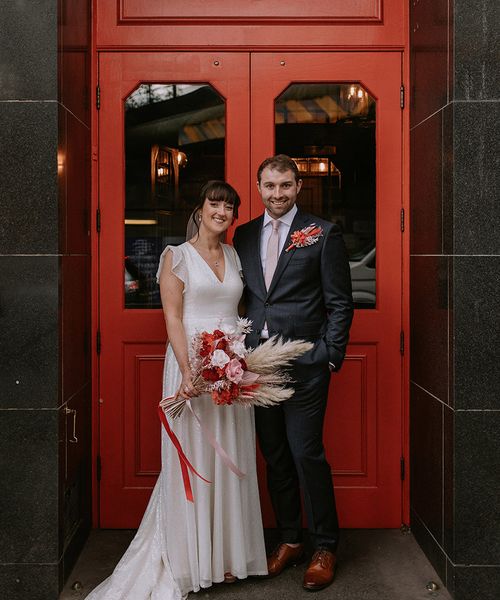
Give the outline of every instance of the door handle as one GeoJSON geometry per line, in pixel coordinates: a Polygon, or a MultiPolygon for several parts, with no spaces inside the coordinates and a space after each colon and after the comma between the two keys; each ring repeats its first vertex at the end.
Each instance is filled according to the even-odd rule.
{"type": "Polygon", "coordinates": [[[78,439],[76,435],[76,424],[77,410],[75,409],[71,409],[67,407],[65,407],[65,413],[68,414],[73,414],[73,427],[72,438],[68,439],[70,443],[77,443],[78,439]]]}

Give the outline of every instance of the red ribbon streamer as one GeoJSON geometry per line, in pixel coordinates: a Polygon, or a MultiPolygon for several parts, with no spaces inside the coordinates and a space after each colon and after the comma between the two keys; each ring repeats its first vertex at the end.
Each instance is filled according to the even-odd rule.
{"type": "Polygon", "coordinates": [[[170,427],[165,414],[161,406],[158,406],[158,415],[164,427],[166,432],[177,451],[179,459],[184,486],[186,498],[189,502],[194,502],[193,492],[189,476],[189,470],[195,475],[207,483],[212,483],[199,474],[187,458],[177,437],[170,427]]]}

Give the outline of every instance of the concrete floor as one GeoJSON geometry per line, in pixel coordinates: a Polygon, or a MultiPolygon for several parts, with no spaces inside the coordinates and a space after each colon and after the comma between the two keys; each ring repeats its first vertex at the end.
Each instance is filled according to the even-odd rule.
{"type": "MultiPolygon", "coordinates": [[[[286,600],[426,600],[431,599],[452,600],[432,567],[410,533],[402,533],[398,530],[344,530],[338,553],[339,560],[336,578],[333,584],[324,590],[313,593],[303,590],[301,584],[305,565],[289,568],[278,577],[271,580],[253,578],[233,584],[219,584],[189,596],[194,600],[218,599],[231,600],[286,600]],[[438,585],[437,591],[430,591],[426,588],[432,582],[438,585]]],[[[81,600],[101,581],[110,574],[133,536],[134,531],[112,530],[94,530],[91,535],[61,595],[60,600],[81,600]]],[[[275,532],[271,530],[266,533],[266,543],[270,547],[276,543],[275,532]]]]}

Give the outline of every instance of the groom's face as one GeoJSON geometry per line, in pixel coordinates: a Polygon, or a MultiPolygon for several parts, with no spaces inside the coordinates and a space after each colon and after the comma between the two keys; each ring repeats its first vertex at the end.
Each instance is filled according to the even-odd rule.
{"type": "Polygon", "coordinates": [[[274,219],[278,219],[289,211],[295,205],[297,197],[302,185],[302,180],[296,181],[294,173],[290,170],[282,172],[267,167],[262,171],[260,180],[257,184],[263,203],[269,215],[274,219]]]}

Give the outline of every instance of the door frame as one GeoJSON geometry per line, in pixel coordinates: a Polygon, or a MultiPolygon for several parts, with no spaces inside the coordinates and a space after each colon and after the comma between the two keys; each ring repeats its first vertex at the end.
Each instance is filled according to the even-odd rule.
{"type": "MultiPolygon", "coordinates": [[[[96,41],[95,31],[96,25],[94,20],[94,33],[92,45],[91,78],[91,90],[96,92],[92,102],[91,121],[91,213],[90,217],[91,259],[91,312],[92,436],[92,527],[100,527],[99,510],[100,451],[99,444],[99,413],[100,395],[99,382],[100,374],[98,333],[100,328],[99,318],[100,302],[99,277],[99,235],[100,219],[98,215],[99,205],[99,179],[100,175],[98,166],[99,144],[99,117],[98,100],[100,91],[98,61],[100,50],[96,41]]],[[[410,329],[409,306],[410,278],[409,274],[410,256],[409,166],[410,160],[409,151],[409,101],[404,95],[405,90],[409,90],[409,53],[405,51],[408,45],[408,33],[405,29],[405,46],[384,51],[396,51],[402,53],[402,65],[401,82],[403,115],[402,120],[401,176],[402,180],[401,207],[402,233],[401,237],[402,253],[401,271],[402,299],[401,329],[402,337],[401,409],[402,413],[401,424],[401,458],[405,466],[405,475],[402,481],[402,499],[401,522],[403,526],[410,524],[409,430],[410,344],[410,329]]],[[[309,46],[291,50],[282,46],[272,51],[310,52],[314,49],[309,46]]],[[[201,47],[195,47],[198,52],[212,53],[216,50],[226,51],[230,48],[201,47]]],[[[252,53],[270,50],[251,46],[238,47],[239,50],[252,53]]],[[[320,48],[326,52],[343,51],[338,46],[320,48]]],[[[364,50],[381,52],[381,48],[365,48],[364,50]]],[[[176,50],[165,46],[162,51],[172,52],[176,50]]],[[[134,48],[139,53],[141,48],[134,48]]],[[[406,24],[408,19],[405,10],[406,24]]],[[[152,50],[142,48],[146,52],[152,50]]]]}

